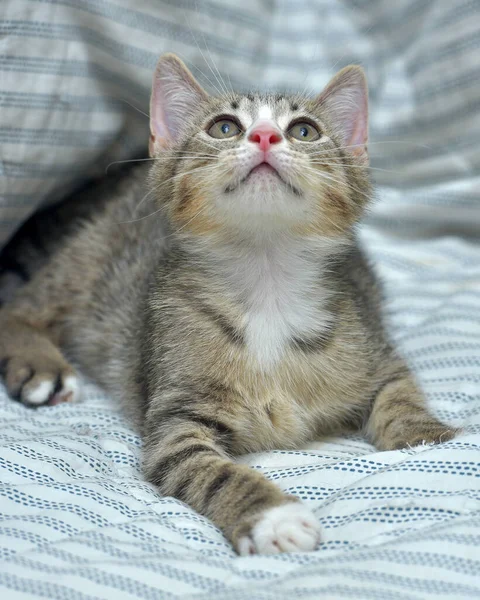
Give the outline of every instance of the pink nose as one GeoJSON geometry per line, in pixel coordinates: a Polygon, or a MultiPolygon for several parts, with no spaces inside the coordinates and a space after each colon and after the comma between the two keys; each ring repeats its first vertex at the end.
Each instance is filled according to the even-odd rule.
{"type": "Polygon", "coordinates": [[[265,152],[269,149],[271,145],[281,142],[282,138],[280,132],[270,125],[258,125],[250,134],[248,137],[249,141],[259,144],[261,150],[265,152]]]}

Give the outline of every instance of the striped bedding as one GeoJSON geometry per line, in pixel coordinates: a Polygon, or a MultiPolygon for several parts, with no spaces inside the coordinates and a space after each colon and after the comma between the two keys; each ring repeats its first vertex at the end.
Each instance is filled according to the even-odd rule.
{"type": "Polygon", "coordinates": [[[365,65],[371,88],[371,153],[378,198],[360,234],[385,283],[391,331],[422,383],[434,414],[463,429],[462,435],[447,444],[380,453],[357,435],[327,439],[296,452],[279,451],[240,458],[310,505],[323,525],[323,542],[316,553],[237,558],[218,530],[179,501],[161,497],[143,479],[139,468],[140,440],[111,399],[87,381],[84,401],[74,406],[45,407],[34,412],[8,400],[0,388],[0,596],[9,599],[45,598],[53,600],[133,599],[278,600],[329,598],[395,600],[480,597],[480,74],[480,2],[476,0],[258,0],[4,0],[0,4],[0,242],[4,243],[30,214],[44,204],[59,201],[88,178],[101,177],[109,163],[143,155],[147,138],[149,82],[158,54],[168,50],[181,55],[208,89],[260,87],[317,90],[342,66],[354,61],[365,65]]]}

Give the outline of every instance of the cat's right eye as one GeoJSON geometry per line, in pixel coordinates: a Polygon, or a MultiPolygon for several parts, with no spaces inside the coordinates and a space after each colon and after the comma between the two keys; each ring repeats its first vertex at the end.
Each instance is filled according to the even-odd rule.
{"type": "Polygon", "coordinates": [[[213,123],[208,130],[208,134],[212,137],[219,139],[228,139],[240,134],[241,130],[237,122],[232,119],[225,118],[221,118],[213,123]]]}

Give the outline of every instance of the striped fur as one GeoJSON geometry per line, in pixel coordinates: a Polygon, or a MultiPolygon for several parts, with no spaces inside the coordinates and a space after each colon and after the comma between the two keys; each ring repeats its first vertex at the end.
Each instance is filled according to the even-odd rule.
{"type": "MultiPolygon", "coordinates": [[[[9,391],[28,405],[60,401],[72,399],[72,370],[61,352],[118,398],[136,418],[144,437],[145,475],[164,494],[174,495],[214,521],[241,553],[313,549],[318,541],[318,525],[309,511],[255,471],[234,462],[235,455],[274,448],[293,448],[347,426],[361,427],[380,450],[448,440],[455,432],[428,414],[423,397],[406,366],[389,343],[381,323],[379,287],[357,244],[354,229],[371,194],[365,147],[349,150],[345,130],[349,116],[339,119],[335,97],[343,112],[353,86],[357,95],[363,93],[363,74],[356,68],[345,69],[317,99],[258,94],[209,97],[200,92],[180,61],[171,56],[161,60],[155,81],[167,78],[169,87],[162,110],[169,111],[168,100],[181,93],[184,121],[178,120],[172,137],[159,142],[159,132],[166,135],[162,124],[152,126],[153,165],[148,174],[143,166],[98,190],[99,207],[85,213],[73,231],[39,262],[31,279],[0,310],[0,358],[9,391]],[[240,171],[255,149],[243,133],[237,140],[218,140],[205,136],[213,116],[233,113],[248,130],[267,109],[282,131],[282,143],[276,150],[280,173],[288,173],[288,183],[271,175],[244,178],[240,171]],[[297,143],[288,137],[288,124],[297,114],[317,124],[322,134],[317,143],[297,143]],[[146,202],[149,193],[158,208],[153,217],[152,202],[146,202]]],[[[25,242],[22,238],[8,250],[19,261],[26,255],[25,242]]],[[[91,206],[95,206],[95,195],[89,194],[91,206]]],[[[83,195],[72,200],[82,204],[83,195]]]]}

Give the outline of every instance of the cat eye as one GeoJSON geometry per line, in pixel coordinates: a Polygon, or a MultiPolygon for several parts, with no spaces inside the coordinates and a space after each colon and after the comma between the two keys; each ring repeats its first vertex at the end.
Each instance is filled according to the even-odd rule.
{"type": "Polygon", "coordinates": [[[208,134],[212,137],[219,139],[225,139],[233,137],[241,133],[241,130],[237,122],[232,119],[226,118],[221,118],[213,123],[208,130],[208,134]]]}
{"type": "Polygon", "coordinates": [[[320,137],[320,133],[317,128],[310,123],[306,122],[297,122],[289,127],[288,133],[290,136],[297,140],[305,142],[310,142],[318,140],[320,137]]]}

